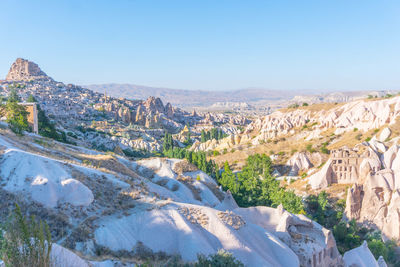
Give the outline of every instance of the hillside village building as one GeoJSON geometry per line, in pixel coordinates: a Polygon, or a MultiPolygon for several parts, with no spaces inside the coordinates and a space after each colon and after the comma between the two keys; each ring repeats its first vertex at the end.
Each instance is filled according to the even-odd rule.
{"type": "Polygon", "coordinates": [[[359,175],[359,167],[363,158],[359,155],[358,155],[356,151],[346,148],[342,148],[335,150],[331,151],[332,163],[331,168],[332,166],[332,171],[330,176],[330,183],[337,183],[341,184],[356,183],[358,179],[359,175]]]}
{"type": "MultiPolygon", "coordinates": [[[[19,105],[25,106],[25,109],[27,112],[28,113],[27,118],[28,123],[31,128],[33,133],[38,134],[38,120],[37,103],[32,103],[20,102],[19,105]]],[[[3,104],[5,104],[4,102],[3,104]]]]}
{"type": "Polygon", "coordinates": [[[35,103],[18,103],[21,105],[25,106],[26,110],[28,113],[27,119],[30,127],[32,128],[32,132],[36,134],[38,134],[38,119],[37,108],[37,104],[35,103]]]}

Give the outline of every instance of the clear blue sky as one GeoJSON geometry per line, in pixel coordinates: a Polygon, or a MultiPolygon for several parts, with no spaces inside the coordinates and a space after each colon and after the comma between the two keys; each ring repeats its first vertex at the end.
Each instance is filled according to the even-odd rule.
{"type": "Polygon", "coordinates": [[[4,78],[14,58],[21,57],[37,62],[42,69],[56,80],[68,83],[84,84],[118,82],[186,89],[226,90],[253,87],[285,90],[289,89],[344,90],[383,89],[400,89],[400,1],[350,0],[287,1],[283,0],[267,1],[237,0],[159,0],[125,1],[1,0],[0,5],[0,77],[4,78]]]}

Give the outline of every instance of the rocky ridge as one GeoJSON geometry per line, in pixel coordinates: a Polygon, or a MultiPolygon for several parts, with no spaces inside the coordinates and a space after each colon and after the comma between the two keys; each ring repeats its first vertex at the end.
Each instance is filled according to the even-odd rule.
{"type": "Polygon", "coordinates": [[[251,133],[257,135],[254,142],[266,141],[279,135],[294,134],[296,128],[302,127],[307,124],[312,125],[312,129],[304,139],[311,140],[320,137],[322,132],[331,129],[335,129],[334,134],[338,135],[348,131],[352,131],[355,128],[362,131],[366,131],[382,127],[386,124],[391,125],[395,123],[400,113],[400,96],[390,98],[377,100],[360,100],[343,104],[330,104],[312,107],[313,109],[307,107],[303,108],[291,109],[284,111],[277,111],[262,118],[257,119],[247,127],[246,133],[251,133]]]}
{"type": "Polygon", "coordinates": [[[319,104],[307,107],[302,107],[276,111],[271,114],[257,118],[247,126],[243,133],[238,135],[232,136],[218,142],[198,143],[192,149],[199,150],[222,150],[225,148],[233,148],[241,145],[247,146],[249,143],[254,146],[261,145],[283,137],[288,138],[294,142],[297,140],[311,141],[321,139],[327,131],[337,136],[356,130],[361,132],[365,132],[396,124],[400,114],[400,96],[396,96],[390,98],[366,100],[359,100],[343,104],[319,104]]]}

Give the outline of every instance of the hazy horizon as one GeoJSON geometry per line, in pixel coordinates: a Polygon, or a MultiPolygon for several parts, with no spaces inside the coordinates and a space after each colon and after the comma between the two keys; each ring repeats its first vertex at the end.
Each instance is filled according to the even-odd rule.
{"type": "Polygon", "coordinates": [[[11,64],[18,56],[35,62],[50,76],[58,81],[83,85],[112,83],[141,85],[153,87],[189,90],[224,91],[239,90],[247,88],[260,88],[268,90],[289,90],[325,92],[336,91],[385,90],[398,90],[400,83],[400,52],[400,36],[398,32],[400,24],[400,2],[394,1],[336,1],[332,2],[310,1],[306,2],[290,1],[271,2],[261,1],[204,1],[200,2],[176,1],[116,1],[111,5],[106,1],[87,2],[77,1],[17,1],[5,0],[0,3],[2,14],[0,22],[4,29],[0,46],[0,78],[5,77],[11,64]]]}
{"type": "MultiPolygon", "coordinates": [[[[177,88],[173,88],[162,86],[155,86],[147,85],[132,83],[123,83],[107,82],[105,83],[79,84],[79,85],[85,87],[105,85],[127,85],[141,87],[146,87],[158,89],[174,90],[181,91],[203,91],[210,92],[214,91],[219,92],[229,92],[250,90],[273,91],[282,91],[282,90],[271,88],[252,87],[225,89],[218,90],[208,89],[195,89],[177,88]]],[[[391,88],[369,89],[364,89],[354,90],[350,89],[346,90],[326,89],[316,88],[318,89],[289,89],[283,91],[287,92],[295,92],[299,95],[306,94],[326,94],[340,92],[349,92],[372,91],[400,91],[400,86],[397,88],[391,88]]]]}

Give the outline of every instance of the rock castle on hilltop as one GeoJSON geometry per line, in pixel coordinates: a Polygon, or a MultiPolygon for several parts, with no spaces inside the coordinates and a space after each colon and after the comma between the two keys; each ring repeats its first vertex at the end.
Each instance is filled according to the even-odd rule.
{"type": "Polygon", "coordinates": [[[6,81],[16,80],[20,81],[36,79],[49,79],[49,77],[42,71],[38,65],[33,62],[26,60],[27,59],[18,58],[12,65],[6,77],[6,81]]]}

